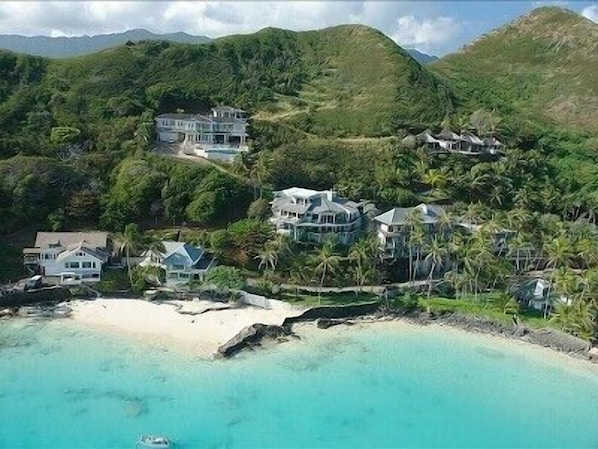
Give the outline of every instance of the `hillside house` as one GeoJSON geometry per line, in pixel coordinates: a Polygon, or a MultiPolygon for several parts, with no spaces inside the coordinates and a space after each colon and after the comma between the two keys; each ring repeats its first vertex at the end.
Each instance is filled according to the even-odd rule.
{"type": "Polygon", "coordinates": [[[362,228],[363,204],[354,202],[341,198],[333,190],[319,191],[294,187],[274,193],[275,197],[271,204],[273,217],[269,220],[276,226],[277,232],[287,234],[297,241],[309,241],[322,243],[331,237],[341,244],[348,245],[356,239],[362,228]]]}
{"type": "Polygon", "coordinates": [[[429,129],[415,136],[416,143],[424,147],[428,151],[434,153],[440,153],[444,152],[470,155],[491,154],[496,154],[502,151],[504,146],[496,137],[489,137],[482,139],[473,133],[465,132],[458,134],[448,129],[444,129],[439,134],[433,134],[429,129]]]}
{"type": "Polygon", "coordinates": [[[169,241],[163,241],[165,252],[157,252],[146,251],[143,255],[144,259],[140,262],[139,266],[158,266],[166,271],[166,283],[172,285],[186,283],[195,280],[203,281],[206,274],[216,263],[215,259],[208,255],[203,248],[185,242],[169,241]]]}
{"type": "Polygon", "coordinates": [[[78,281],[91,283],[100,281],[103,264],[107,263],[109,258],[108,239],[108,234],[104,232],[38,232],[34,246],[23,250],[25,267],[31,272],[48,277],[58,277],[60,283],[65,283],[78,281]]]}
{"type": "Polygon", "coordinates": [[[228,106],[219,106],[212,108],[208,114],[184,114],[174,113],[162,114],[155,118],[157,132],[159,141],[169,143],[180,143],[185,153],[197,155],[205,158],[226,161],[231,161],[238,152],[248,151],[247,140],[247,129],[248,125],[245,111],[228,106]]]}

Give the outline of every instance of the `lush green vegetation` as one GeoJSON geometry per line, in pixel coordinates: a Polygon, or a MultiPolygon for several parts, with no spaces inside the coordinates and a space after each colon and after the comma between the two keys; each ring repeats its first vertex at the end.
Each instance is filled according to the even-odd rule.
{"type": "MultiPolygon", "coordinates": [[[[424,293],[429,308],[449,307],[506,317],[497,300],[485,300],[487,291],[506,292],[510,284],[531,269],[546,269],[555,295],[572,299],[546,310],[554,325],[587,339],[595,335],[598,312],[598,260],[596,224],[598,207],[598,141],[596,137],[596,53],[591,51],[597,25],[558,9],[541,9],[526,18],[477,42],[466,50],[437,62],[433,72],[419,65],[387,37],[365,26],[344,26],[304,33],[267,29],[253,35],[228,37],[200,46],[148,41],[71,59],[53,60],[0,52],[0,235],[26,227],[59,230],[100,228],[115,232],[125,258],[154,246],[160,237],[184,238],[208,247],[229,268],[215,269],[210,282],[230,288],[244,282],[242,272],[259,273],[262,291],[274,291],[281,282],[316,287],[374,284],[396,279],[396,267],[380,264],[370,227],[366,226],[363,238],[347,249],[330,242],[320,246],[297,244],[275,235],[266,220],[272,191],[286,187],[333,188],[352,200],[372,200],[381,209],[433,201],[445,205],[451,218],[445,224],[451,238],[428,240],[417,217],[410,217],[408,281],[415,282],[417,266],[425,261],[447,272],[442,286],[459,300],[432,300],[432,288],[424,293]],[[221,102],[243,107],[251,114],[252,151],[224,169],[152,155],[153,117],[162,112],[202,110],[221,102]],[[445,127],[500,135],[510,150],[503,156],[472,158],[458,155],[432,156],[402,139],[408,134],[445,127]],[[509,249],[497,253],[493,235],[503,227],[515,232],[509,249]],[[457,219],[484,225],[475,233],[466,233],[454,226],[457,219]],[[555,25],[568,39],[553,40],[555,25]]],[[[362,296],[303,295],[298,291],[285,294],[305,303],[334,303],[357,300],[362,296]]],[[[128,269],[128,286],[143,290],[152,274],[128,269]]],[[[126,282],[115,274],[101,288],[118,289],[126,282]]],[[[433,269],[422,277],[441,280],[433,269]]],[[[15,246],[1,243],[12,255],[15,246]]],[[[14,275],[5,270],[0,273],[3,279],[14,275]]]]}
{"type": "Polygon", "coordinates": [[[537,9],[518,20],[482,37],[461,51],[447,56],[431,64],[432,68],[456,88],[456,92],[464,105],[468,104],[471,113],[482,102],[487,108],[496,110],[505,117],[510,117],[504,124],[520,131],[530,127],[530,123],[537,123],[540,118],[546,123],[557,124],[564,128],[574,126],[580,129],[598,131],[598,119],[595,113],[598,102],[598,57],[595,46],[598,36],[598,25],[573,12],[555,7],[546,7],[537,9]]]}

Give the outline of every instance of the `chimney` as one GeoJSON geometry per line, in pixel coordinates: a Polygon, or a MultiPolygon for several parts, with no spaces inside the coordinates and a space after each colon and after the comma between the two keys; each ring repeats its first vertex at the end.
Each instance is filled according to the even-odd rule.
{"type": "Polygon", "coordinates": [[[336,192],[333,190],[328,190],[324,193],[326,193],[326,198],[330,201],[334,201],[336,198],[336,192]]]}

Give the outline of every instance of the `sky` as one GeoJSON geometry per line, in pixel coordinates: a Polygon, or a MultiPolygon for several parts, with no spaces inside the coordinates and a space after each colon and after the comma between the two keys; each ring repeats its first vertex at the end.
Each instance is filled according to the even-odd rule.
{"type": "Polygon", "coordinates": [[[111,1],[0,1],[0,34],[62,36],[92,35],[126,31],[135,28],[143,28],[156,33],[184,32],[215,38],[230,34],[250,33],[266,27],[276,27],[299,31],[349,23],[360,23],[379,29],[403,47],[414,48],[426,53],[441,56],[456,50],[485,33],[492,30],[537,7],[549,5],[562,6],[573,10],[598,23],[598,1],[402,1],[339,1],[333,0],[319,1],[111,1]]]}

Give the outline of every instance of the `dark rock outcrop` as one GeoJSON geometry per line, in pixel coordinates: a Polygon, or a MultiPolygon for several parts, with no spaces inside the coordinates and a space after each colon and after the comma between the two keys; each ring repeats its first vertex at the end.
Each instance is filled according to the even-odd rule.
{"type": "Polygon", "coordinates": [[[526,339],[529,342],[561,351],[576,354],[587,356],[591,348],[591,343],[574,336],[555,329],[543,328],[544,329],[533,330],[526,339]]]}
{"type": "Polygon", "coordinates": [[[8,291],[3,292],[0,296],[0,308],[16,307],[32,305],[40,303],[55,303],[65,301],[71,298],[72,296],[69,290],[63,287],[58,286],[54,287],[47,287],[39,289],[24,291],[20,290],[8,291]]]}
{"type": "Polygon", "coordinates": [[[284,325],[290,325],[298,322],[313,321],[321,318],[325,318],[331,320],[335,319],[354,318],[366,315],[370,315],[377,312],[381,303],[378,301],[363,304],[340,306],[324,306],[314,307],[305,311],[304,313],[298,316],[285,319],[284,325]]]}
{"type": "Polygon", "coordinates": [[[319,318],[315,321],[316,325],[319,329],[326,329],[332,326],[347,323],[343,320],[332,320],[328,318],[319,318]]]}
{"type": "Polygon", "coordinates": [[[289,326],[264,325],[259,323],[248,326],[242,330],[233,338],[218,348],[218,355],[222,357],[228,358],[236,354],[242,350],[249,347],[259,346],[264,338],[276,339],[280,339],[292,334],[289,326]]]}
{"type": "Polygon", "coordinates": [[[424,325],[433,323],[455,327],[470,332],[497,335],[519,340],[546,347],[562,352],[588,358],[591,346],[589,342],[556,329],[547,328],[533,329],[517,323],[505,324],[474,315],[466,315],[450,312],[435,314],[415,311],[409,314],[396,314],[396,316],[416,324],[424,325]]]}

